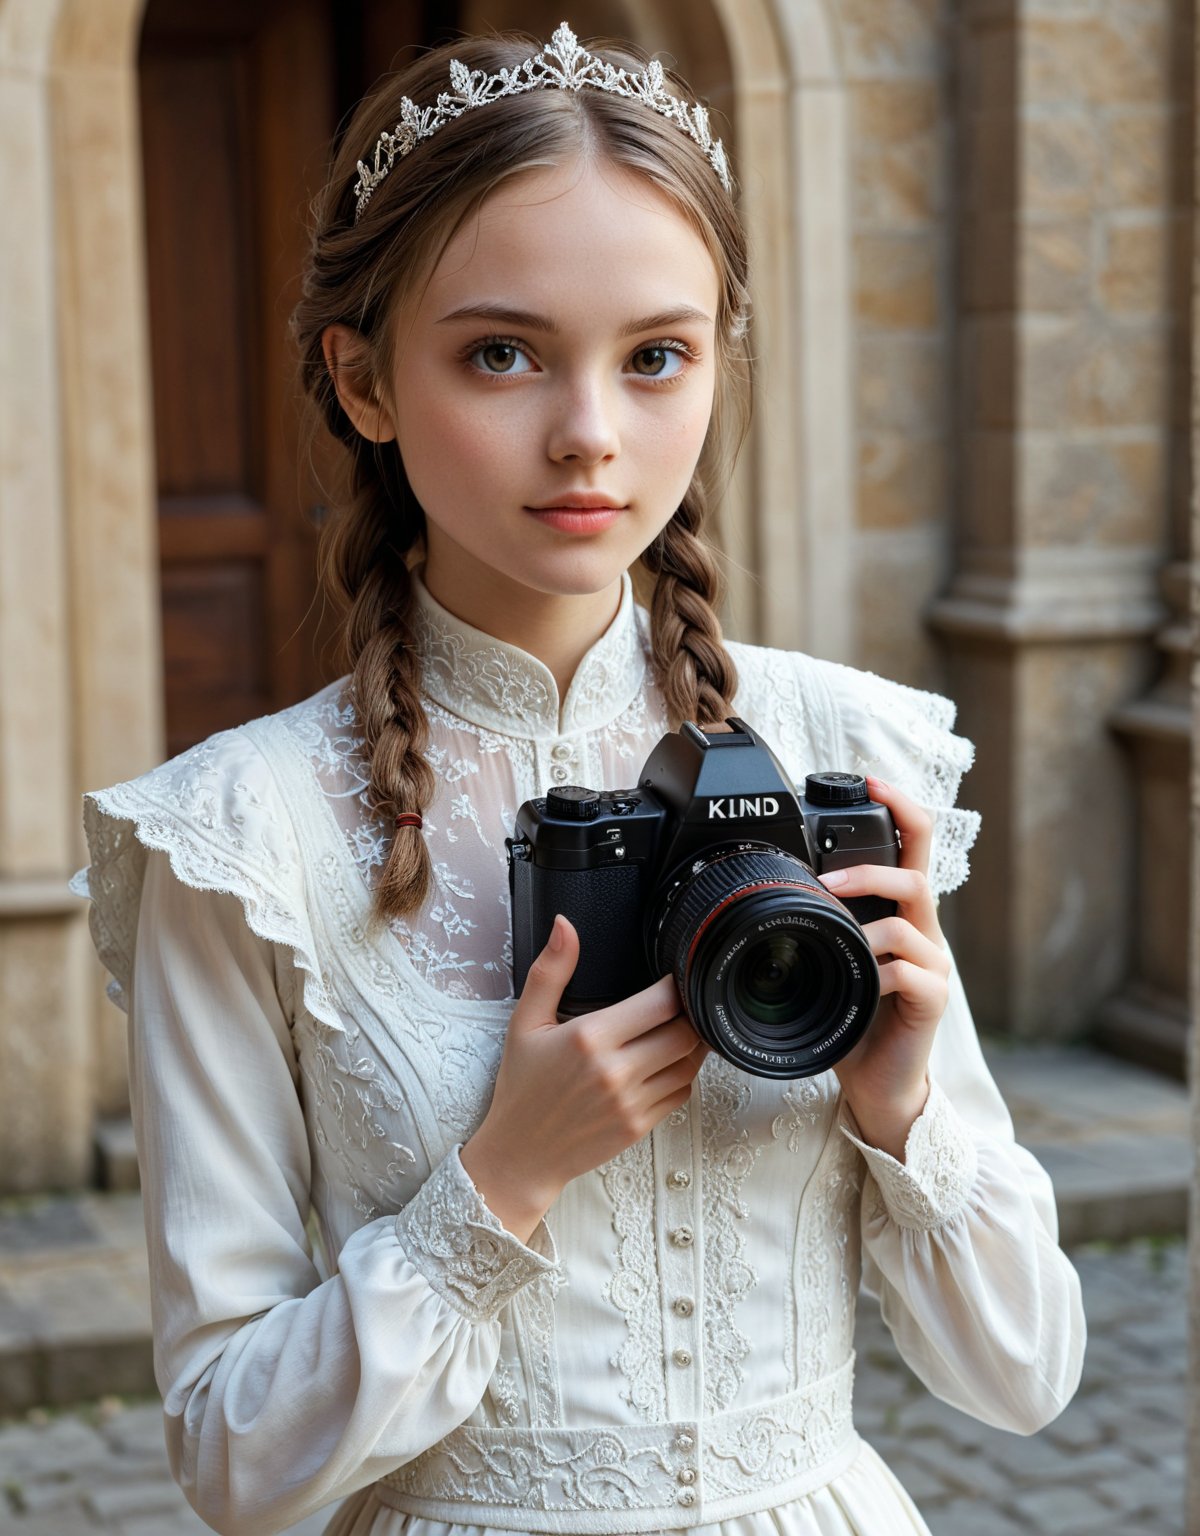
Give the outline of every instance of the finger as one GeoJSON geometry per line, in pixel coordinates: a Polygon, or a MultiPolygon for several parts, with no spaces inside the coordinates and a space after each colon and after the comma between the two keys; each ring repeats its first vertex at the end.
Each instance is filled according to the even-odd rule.
{"type": "Polygon", "coordinates": [[[579,939],[573,925],[560,913],[555,918],[548,941],[529,968],[520,997],[513,1011],[510,1027],[520,1030],[557,1021],[562,995],[574,972],[579,959],[579,939]]]}
{"type": "Polygon", "coordinates": [[[897,903],[899,915],[906,919],[937,945],[943,941],[934,898],[923,871],[869,864],[852,866],[844,870],[826,872],[818,877],[840,901],[871,895],[893,900],[897,903]]]}
{"type": "Polygon", "coordinates": [[[918,869],[877,864],[858,864],[843,869],[826,871],[816,877],[841,900],[867,895],[874,895],[897,901],[903,909],[933,911],[933,898],[925,872],[918,869]]]}
{"type": "Polygon", "coordinates": [[[693,1080],[700,1069],[709,1050],[709,1046],[699,1041],[694,1049],[682,1058],[645,1078],[642,1086],[646,1104],[651,1105],[693,1080]]]}
{"type": "Polygon", "coordinates": [[[639,992],[606,1009],[598,1010],[592,1017],[596,1024],[605,1027],[609,1044],[619,1045],[642,1035],[654,1027],[668,1022],[681,1014],[681,1004],[674,978],[668,975],[639,992]]]}
{"type": "Polygon", "coordinates": [[[950,959],[948,952],[938,943],[907,920],[897,915],[864,924],[862,930],[877,961],[883,955],[907,961],[943,978],[949,975],[950,959]]]}
{"type": "Polygon", "coordinates": [[[692,1054],[701,1042],[690,1021],[683,1015],[678,1015],[666,1024],[657,1026],[625,1042],[620,1048],[622,1059],[627,1062],[634,1077],[645,1079],[692,1054]]]}
{"type": "Polygon", "coordinates": [[[929,812],[910,797],[886,782],[868,775],[866,781],[871,798],[889,808],[900,835],[901,843],[901,867],[928,871],[934,821],[929,812]]]}
{"type": "Polygon", "coordinates": [[[879,967],[881,998],[893,993],[903,1000],[905,1006],[901,1017],[903,1022],[914,1024],[937,1022],[945,1011],[947,992],[945,980],[906,960],[897,959],[879,967]]]}

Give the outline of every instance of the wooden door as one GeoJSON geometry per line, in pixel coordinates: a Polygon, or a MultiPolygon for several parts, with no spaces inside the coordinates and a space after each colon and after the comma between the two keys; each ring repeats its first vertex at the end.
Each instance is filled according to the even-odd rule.
{"type": "Polygon", "coordinates": [[[299,388],[287,326],[306,249],[307,206],[324,178],[331,140],[351,105],[405,49],[432,39],[451,15],[446,7],[378,0],[148,0],[139,61],[145,185],[146,238],[156,442],[168,750],[172,755],[210,733],[301,699],[334,676],[329,623],[316,599],[316,541],[322,512],[315,480],[301,462],[299,388]]]}

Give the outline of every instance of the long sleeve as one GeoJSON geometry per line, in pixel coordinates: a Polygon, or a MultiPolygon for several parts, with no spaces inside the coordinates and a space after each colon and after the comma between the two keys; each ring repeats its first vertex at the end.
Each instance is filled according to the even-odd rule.
{"type": "Polygon", "coordinates": [[[1020,1433],[1033,1433],[1056,1416],[1075,1393],[1081,1374],[1086,1331],[1077,1273],[1057,1244],[1057,1217],[1050,1179],[1033,1156],[1015,1142],[1011,1120],[984,1060],[956,965],[951,968],[948,1008],[939,1025],[930,1062],[928,1103],[909,1133],[903,1163],[864,1142],[845,1102],[841,1110],[841,1129],[860,1149],[867,1165],[861,1215],[865,1287],[879,1297],[884,1318],[905,1361],[937,1397],[989,1424],[1020,1433]]]}
{"type": "Polygon", "coordinates": [[[309,1208],[309,1148],[285,1001],[291,993],[291,952],[254,936],[236,897],[187,887],[172,875],[166,855],[152,852],[147,863],[130,988],[130,1076],[150,1261],[156,1368],[172,1471],[198,1514],[224,1536],[268,1536],[403,1464],[467,1419],[484,1395],[500,1346],[499,1308],[523,1286],[558,1267],[553,1242],[543,1223],[524,1246],[488,1211],[452,1149],[401,1213],[371,1220],[344,1243],[333,1275],[322,1282],[305,1232],[309,1208]]]}

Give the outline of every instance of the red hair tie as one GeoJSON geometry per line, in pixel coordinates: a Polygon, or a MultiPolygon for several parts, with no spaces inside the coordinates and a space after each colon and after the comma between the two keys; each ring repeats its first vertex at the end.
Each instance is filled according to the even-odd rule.
{"type": "Polygon", "coordinates": [[[413,827],[419,829],[423,826],[423,818],[419,813],[407,812],[397,816],[395,822],[397,828],[404,827],[413,827]]]}

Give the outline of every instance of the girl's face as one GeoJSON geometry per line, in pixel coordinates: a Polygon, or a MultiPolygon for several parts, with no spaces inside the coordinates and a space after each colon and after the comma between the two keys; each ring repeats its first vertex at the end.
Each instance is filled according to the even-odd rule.
{"type": "Polygon", "coordinates": [[[705,244],[667,198],[645,181],[608,164],[574,162],[525,174],[494,192],[451,240],[420,299],[399,315],[392,392],[384,436],[395,435],[412,489],[427,518],[427,577],[436,593],[450,595],[460,583],[513,584],[547,594],[597,593],[611,586],[669,520],[686,492],[704,442],[713,404],[718,275],[705,244]]]}

